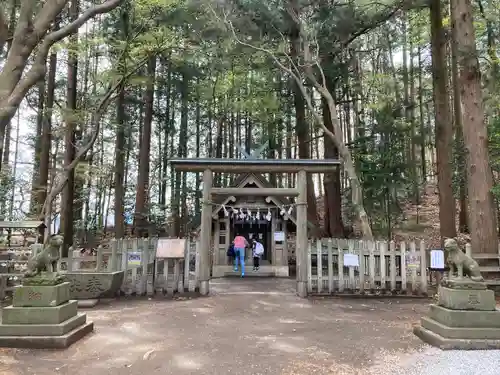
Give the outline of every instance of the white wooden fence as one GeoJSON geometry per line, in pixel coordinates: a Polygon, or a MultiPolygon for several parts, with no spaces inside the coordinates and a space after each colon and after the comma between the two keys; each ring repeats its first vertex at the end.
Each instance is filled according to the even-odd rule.
{"type": "Polygon", "coordinates": [[[155,293],[164,293],[171,294],[175,292],[194,291],[198,288],[197,255],[197,245],[187,240],[185,259],[155,259],[157,238],[134,238],[132,239],[113,239],[106,248],[101,247],[97,248],[97,256],[80,255],[78,251],[69,254],[68,258],[61,259],[61,263],[66,263],[67,272],[75,271],[84,272],[102,272],[125,271],[125,276],[121,291],[126,295],[151,295],[155,293]]]}
{"type": "Polygon", "coordinates": [[[406,294],[421,294],[426,295],[428,287],[427,253],[424,241],[397,244],[393,241],[389,242],[331,239],[322,239],[309,242],[308,257],[308,293],[313,294],[358,293],[383,294],[387,293],[406,294]],[[344,267],[344,260],[345,254],[357,254],[359,261],[359,266],[344,267]]]}

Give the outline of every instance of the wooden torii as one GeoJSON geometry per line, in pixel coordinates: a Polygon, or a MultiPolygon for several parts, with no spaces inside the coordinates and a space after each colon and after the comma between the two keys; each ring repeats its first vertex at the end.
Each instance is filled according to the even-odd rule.
{"type": "Polygon", "coordinates": [[[238,147],[245,159],[203,158],[193,158],[171,159],[170,164],[176,171],[189,172],[203,172],[203,188],[202,203],[199,264],[200,294],[209,295],[210,265],[210,251],[212,231],[212,196],[216,195],[233,196],[242,196],[251,195],[255,196],[296,197],[296,222],[296,268],[297,294],[301,297],[307,297],[307,282],[308,278],[307,255],[308,240],[307,225],[307,173],[331,173],[340,165],[340,161],[335,159],[257,159],[256,155],[261,153],[267,145],[261,147],[255,152],[249,155],[242,148],[238,147]],[[296,188],[213,188],[213,173],[237,173],[298,173],[296,188]]]}

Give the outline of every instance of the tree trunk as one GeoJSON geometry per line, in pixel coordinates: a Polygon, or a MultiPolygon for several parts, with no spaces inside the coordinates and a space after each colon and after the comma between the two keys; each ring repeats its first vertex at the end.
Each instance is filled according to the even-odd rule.
{"type": "MultiPolygon", "coordinates": [[[[77,106],[78,53],[69,51],[68,53],[67,72],[67,99],[65,119],[66,126],[65,133],[65,144],[64,165],[70,165],[75,158],[75,135],[78,126],[76,110],[77,106]]],[[[61,210],[60,231],[64,236],[63,256],[67,256],[67,251],[73,242],[74,230],[74,196],[75,172],[72,168],[68,173],[67,182],[63,190],[61,204],[61,210]]],[[[78,16],[78,11],[79,7],[78,0],[72,0],[69,12],[70,20],[75,20],[78,16]]],[[[75,49],[78,42],[77,35],[71,36],[71,44],[75,49]]]]}
{"type": "MultiPolygon", "coordinates": [[[[292,81],[292,88],[294,100],[295,114],[295,122],[298,147],[298,154],[299,158],[310,159],[309,147],[310,137],[309,126],[306,120],[305,99],[304,95],[308,93],[303,93],[299,87],[298,82],[292,81]]],[[[314,186],[311,174],[307,174],[307,203],[308,220],[319,229],[319,224],[314,186]]],[[[290,58],[294,61],[298,61],[300,50],[301,41],[300,34],[300,30],[297,24],[291,20],[292,24],[290,30],[290,58]]],[[[292,0],[292,5],[298,13],[298,4],[294,4],[296,0],[292,0]]]]}
{"type": "Polygon", "coordinates": [[[439,197],[439,207],[440,231],[442,242],[445,237],[452,238],[456,237],[455,212],[455,202],[452,185],[452,172],[451,168],[452,164],[452,150],[453,132],[449,100],[448,85],[448,74],[446,62],[446,41],[442,21],[442,17],[441,0],[432,0],[430,12],[431,34],[432,66],[433,85],[435,112],[435,131],[437,170],[439,197]]]}
{"type": "Polygon", "coordinates": [[[47,88],[45,108],[42,125],[41,144],[42,146],[40,150],[40,168],[38,176],[35,201],[36,208],[33,212],[38,215],[43,215],[42,208],[47,196],[49,178],[50,162],[51,146],[52,138],[51,134],[52,122],[52,113],[54,104],[56,72],[57,66],[57,52],[53,51],[50,56],[49,61],[49,69],[47,81],[47,88]]]}
{"type": "Polygon", "coordinates": [[[452,26],[455,30],[458,55],[459,79],[463,109],[463,131],[465,147],[467,151],[466,156],[468,177],[469,226],[471,237],[471,244],[474,253],[497,253],[498,249],[497,226],[497,220],[492,192],[493,180],[489,162],[487,129],[485,124],[482,93],[481,88],[481,76],[476,45],[472,14],[472,7],[469,0],[452,0],[452,26]]]}
{"type": "Polygon", "coordinates": [[[452,29],[452,34],[451,47],[452,57],[451,66],[452,70],[453,100],[455,135],[456,159],[455,164],[457,176],[458,174],[459,204],[458,227],[460,232],[464,233],[468,233],[467,212],[467,183],[465,155],[465,151],[463,142],[463,120],[462,107],[460,93],[460,88],[458,66],[458,55],[456,39],[456,29],[452,29]]]}
{"type": "MultiPolygon", "coordinates": [[[[325,173],[324,184],[324,227],[328,237],[343,238],[345,235],[345,230],[342,218],[342,203],[340,173],[340,168],[337,168],[335,172],[331,173],[325,173]]],[[[329,137],[325,133],[324,138],[324,157],[330,159],[338,159],[339,155],[337,148],[329,137]]],[[[333,125],[328,107],[328,103],[322,97],[323,119],[324,124],[333,134],[334,132],[333,125]]]]}
{"type": "Polygon", "coordinates": [[[151,135],[153,111],[156,67],[156,55],[150,57],[147,66],[147,82],[144,101],[145,103],[145,110],[142,131],[140,135],[141,142],[139,154],[139,168],[137,182],[137,189],[134,220],[134,233],[139,236],[147,236],[148,220],[149,182],[151,135]]]}

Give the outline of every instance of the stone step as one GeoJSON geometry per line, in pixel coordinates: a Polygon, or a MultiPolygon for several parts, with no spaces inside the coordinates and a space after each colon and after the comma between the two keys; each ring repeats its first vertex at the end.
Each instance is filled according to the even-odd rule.
{"type": "Polygon", "coordinates": [[[93,331],[94,326],[93,322],[86,322],[63,335],[57,336],[49,335],[51,336],[33,336],[29,335],[23,336],[0,336],[0,347],[17,348],[46,349],[64,349],[93,331]]]}
{"type": "Polygon", "coordinates": [[[422,340],[427,343],[443,350],[477,350],[500,349],[500,340],[474,339],[453,339],[445,338],[438,334],[421,326],[413,326],[413,333],[422,340]]]}
{"type": "Polygon", "coordinates": [[[435,304],[431,304],[430,307],[429,317],[439,323],[449,327],[457,327],[468,328],[472,327],[483,328],[500,328],[500,310],[491,311],[456,310],[452,310],[435,304]]]}
{"type": "Polygon", "coordinates": [[[422,317],[421,320],[422,327],[435,333],[445,338],[454,339],[479,339],[496,340],[500,340],[500,328],[473,328],[453,327],[449,327],[442,324],[428,317],[422,317]]]}
{"type": "Polygon", "coordinates": [[[56,324],[0,324],[0,336],[61,336],[86,323],[86,313],[80,313],[62,323],[56,324]]]}
{"type": "MultiPolygon", "coordinates": [[[[248,270],[250,271],[245,270],[245,276],[243,277],[273,277],[276,275],[272,272],[260,271],[256,271],[248,270]]],[[[226,277],[241,277],[241,272],[239,271],[232,271],[230,272],[225,272],[224,275],[226,277]]]]}
{"type": "Polygon", "coordinates": [[[19,307],[9,306],[2,309],[2,324],[6,325],[13,324],[59,324],[73,317],[77,314],[78,303],[75,299],[61,305],[53,307],[19,307]]]}

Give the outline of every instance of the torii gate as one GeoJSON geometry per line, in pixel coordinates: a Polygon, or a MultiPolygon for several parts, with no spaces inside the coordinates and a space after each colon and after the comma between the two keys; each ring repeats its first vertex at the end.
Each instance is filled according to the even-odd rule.
{"type": "Polygon", "coordinates": [[[308,240],[307,225],[307,173],[328,173],[334,171],[340,164],[340,160],[332,159],[258,159],[255,157],[262,152],[266,144],[250,155],[238,146],[245,159],[199,158],[170,159],[170,163],[176,171],[191,172],[203,172],[203,188],[202,203],[199,266],[200,292],[203,296],[209,294],[210,266],[209,256],[211,243],[212,217],[212,204],[211,197],[215,195],[238,196],[250,195],[259,196],[278,196],[297,197],[296,206],[297,219],[296,242],[296,266],[297,294],[301,297],[307,297],[307,282],[308,278],[307,255],[308,240]],[[296,188],[213,188],[213,173],[251,173],[298,173],[296,188]]]}

